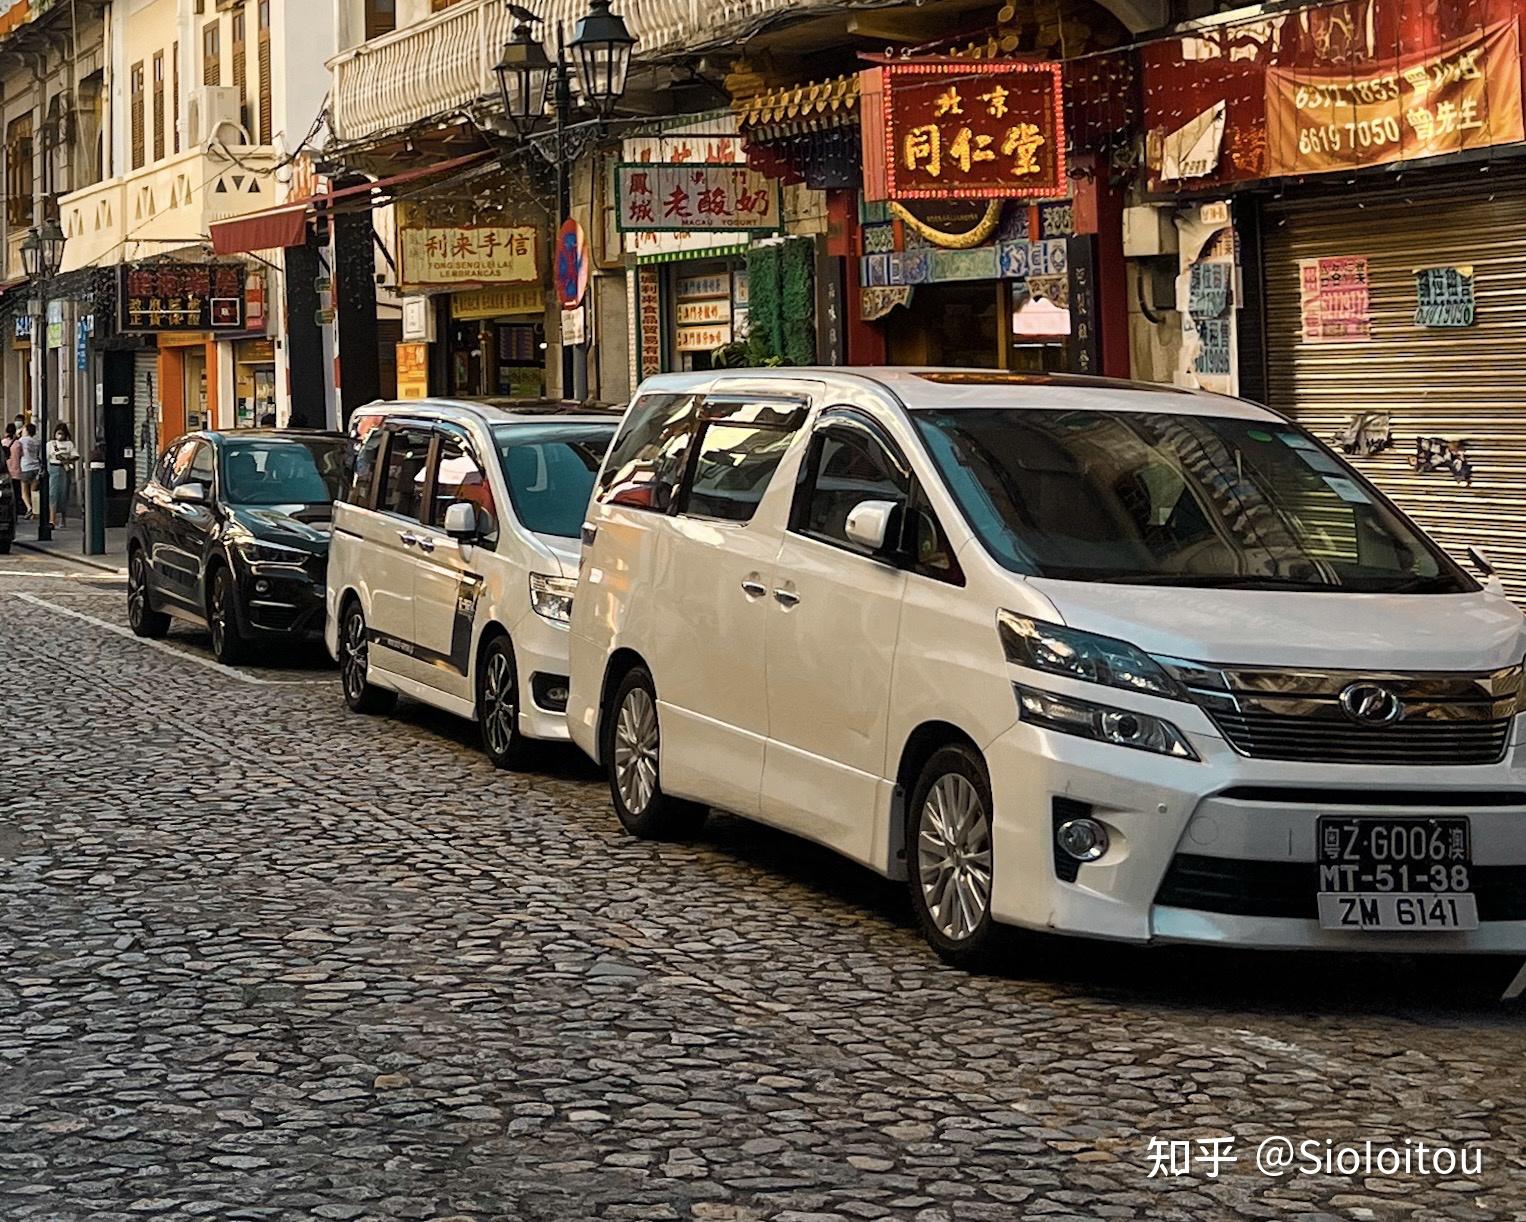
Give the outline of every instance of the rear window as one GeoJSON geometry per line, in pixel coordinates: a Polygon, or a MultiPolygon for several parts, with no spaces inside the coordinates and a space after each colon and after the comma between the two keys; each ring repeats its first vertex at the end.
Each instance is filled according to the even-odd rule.
{"type": "Polygon", "coordinates": [[[493,429],[495,446],[516,517],[524,528],[536,533],[567,538],[577,538],[594,488],[595,478],[615,433],[615,424],[589,423],[500,425],[493,429]]]}

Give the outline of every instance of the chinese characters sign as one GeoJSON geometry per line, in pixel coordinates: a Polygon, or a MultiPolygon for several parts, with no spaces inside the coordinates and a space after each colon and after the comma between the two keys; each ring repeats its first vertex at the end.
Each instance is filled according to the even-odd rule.
{"type": "Polygon", "coordinates": [[[244,329],[245,267],[240,263],[207,264],[166,262],[123,266],[119,270],[119,331],[126,332],[198,331],[234,331],[244,329]]]}
{"type": "Polygon", "coordinates": [[[400,232],[399,283],[406,289],[501,283],[525,283],[539,280],[537,234],[533,227],[456,226],[432,227],[403,227],[400,232]]]}
{"type": "Polygon", "coordinates": [[[1054,63],[939,60],[893,64],[865,70],[860,76],[866,195],[870,199],[1046,198],[1067,194],[1061,67],[1054,63]]]}
{"type": "Polygon", "coordinates": [[[1300,260],[1300,297],[1303,338],[1308,343],[1362,342],[1371,340],[1370,289],[1368,275],[1368,260],[1364,257],[1331,257],[1300,260]]]}
{"type": "Polygon", "coordinates": [[[1267,140],[1266,173],[1272,176],[1305,174],[1357,168],[1520,141],[1524,136],[1517,28],[1504,22],[1447,45],[1440,53],[1410,62],[1400,58],[1391,69],[1364,76],[1319,74],[1293,69],[1269,68],[1266,75],[1267,140]]]}
{"type": "Polygon", "coordinates": [[[1423,268],[1415,270],[1417,305],[1414,321],[1416,326],[1431,328],[1462,328],[1474,325],[1476,314],[1473,267],[1469,266],[1423,268]]]}
{"type": "Polygon", "coordinates": [[[620,231],[777,231],[780,225],[778,184],[746,166],[686,162],[682,163],[633,163],[616,166],[617,222],[620,231]]]}

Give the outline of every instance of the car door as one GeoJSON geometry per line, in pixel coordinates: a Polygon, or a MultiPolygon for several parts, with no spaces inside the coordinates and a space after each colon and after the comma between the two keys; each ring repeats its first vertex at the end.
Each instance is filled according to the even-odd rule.
{"type": "Polygon", "coordinates": [[[415,573],[420,557],[421,515],[425,512],[433,429],[425,423],[402,421],[381,426],[386,430],[381,468],[372,511],[357,516],[362,568],[369,604],[367,614],[372,663],[392,673],[417,680],[423,668],[416,660],[416,628],[414,608],[415,573]]]}
{"type": "Polygon", "coordinates": [[[710,398],[703,404],[678,505],[655,576],[664,582],[667,623],[646,640],[662,718],[662,773],[664,788],[675,795],[695,797],[744,815],[758,813],[768,721],[765,681],[765,632],[788,496],[771,496],[773,477],[804,416],[807,405],[801,400],[753,396],[739,399],[710,398]]]}
{"type": "Polygon", "coordinates": [[[872,419],[853,409],[831,409],[819,417],[797,479],[788,524],[773,567],[773,593],[767,615],[766,647],[769,732],[760,812],[765,819],[865,861],[870,859],[877,792],[885,767],[888,703],[906,573],[897,556],[873,555],[846,535],[848,513],[865,500],[891,501],[905,510],[910,474],[901,453],[872,419]]]}
{"type": "Polygon", "coordinates": [[[159,458],[149,479],[139,491],[133,505],[133,526],[144,549],[148,560],[152,596],[156,604],[168,597],[168,585],[163,567],[170,515],[170,487],[173,481],[174,466],[181,450],[189,446],[189,439],[171,444],[159,458]]]}
{"type": "Polygon", "coordinates": [[[183,606],[199,615],[206,612],[201,590],[203,564],[207,542],[215,522],[213,503],[215,475],[215,449],[207,438],[193,437],[177,452],[164,519],[162,554],[162,571],[165,592],[183,606]],[[203,494],[200,502],[175,499],[175,490],[199,486],[203,494]]]}
{"type": "Polygon", "coordinates": [[[438,426],[430,483],[433,492],[425,521],[420,529],[414,568],[415,661],[419,664],[419,677],[433,688],[460,699],[473,700],[470,667],[475,615],[484,577],[474,562],[496,547],[499,535],[497,503],[487,468],[478,456],[479,449],[465,430],[453,425],[438,426]],[[444,532],[447,508],[459,500],[474,504],[484,539],[463,546],[444,532]]]}

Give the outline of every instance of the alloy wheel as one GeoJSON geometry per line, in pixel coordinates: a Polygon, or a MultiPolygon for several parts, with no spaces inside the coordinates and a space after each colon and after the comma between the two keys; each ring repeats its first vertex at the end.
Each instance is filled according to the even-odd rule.
{"type": "Polygon", "coordinates": [[[953,942],[963,941],[975,933],[986,916],[991,902],[992,864],[990,822],[984,803],[971,780],[958,772],[949,772],[939,777],[928,792],[919,815],[917,834],[918,876],[928,913],[937,930],[953,942]]]}
{"type": "Polygon", "coordinates": [[[214,654],[221,657],[227,640],[228,630],[228,613],[227,580],[220,570],[213,585],[210,620],[211,641],[214,654]]]}
{"type": "Polygon", "coordinates": [[[368,672],[368,646],[364,616],[357,609],[350,612],[345,621],[342,645],[342,680],[346,696],[352,703],[360,700],[365,688],[368,672]]]}
{"type": "Polygon", "coordinates": [[[510,750],[517,727],[517,705],[515,685],[507,654],[499,648],[491,652],[484,677],[482,717],[489,748],[496,757],[506,755],[510,750]]]}
{"type": "Polygon", "coordinates": [[[641,815],[650,804],[657,787],[658,725],[655,707],[649,693],[644,688],[634,687],[628,692],[620,708],[614,735],[615,780],[625,807],[633,815],[641,815]]]}
{"type": "Polygon", "coordinates": [[[144,615],[147,608],[147,583],[146,564],[141,553],[135,550],[129,565],[128,588],[128,605],[130,625],[135,628],[140,628],[144,621],[144,615]]]}

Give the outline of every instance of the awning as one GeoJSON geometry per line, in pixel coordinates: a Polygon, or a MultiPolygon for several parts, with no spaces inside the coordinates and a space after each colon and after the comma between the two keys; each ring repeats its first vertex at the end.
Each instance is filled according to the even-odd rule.
{"type": "Polygon", "coordinates": [[[374,194],[405,183],[411,183],[428,176],[438,176],[481,163],[493,157],[493,150],[479,150],[472,153],[376,180],[359,183],[333,191],[321,193],[306,201],[285,205],[210,224],[210,235],[215,254],[226,255],[301,245],[305,242],[307,221],[319,209],[346,211],[345,207],[334,210],[334,204],[353,200],[361,210],[372,207],[374,194]]]}
{"type": "Polygon", "coordinates": [[[214,252],[219,256],[302,245],[305,240],[309,207],[303,203],[252,213],[244,216],[210,224],[210,233],[214,252]]]}

